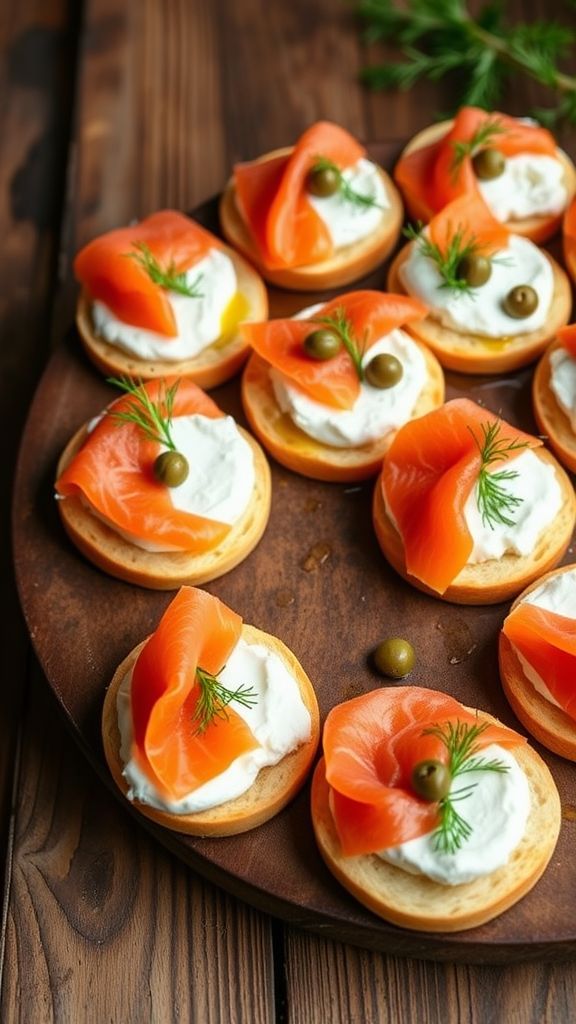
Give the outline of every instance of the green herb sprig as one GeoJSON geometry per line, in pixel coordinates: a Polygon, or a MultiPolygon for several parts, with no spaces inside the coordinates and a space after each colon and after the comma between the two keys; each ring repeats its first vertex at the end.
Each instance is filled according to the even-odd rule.
{"type": "Polygon", "coordinates": [[[191,298],[203,298],[203,293],[198,289],[203,275],[199,274],[190,284],[187,280],[186,272],[178,272],[172,260],[167,268],[162,268],[146,243],[137,241],[132,243],[135,252],[125,253],[126,257],[135,260],[142,268],[153,282],[163,288],[191,298]]]}
{"type": "Polygon", "coordinates": [[[513,526],[514,522],[512,516],[522,503],[522,499],[509,493],[505,486],[506,482],[516,478],[519,474],[514,470],[502,470],[496,473],[488,471],[488,467],[496,462],[506,460],[507,453],[528,447],[528,442],[520,441],[508,441],[500,436],[501,428],[501,421],[497,420],[491,423],[482,423],[480,427],[482,434],[481,440],[477,437],[472,428],[468,428],[480,453],[481,463],[477,483],[477,502],[483,524],[493,529],[498,524],[513,526]]]}
{"type": "Polygon", "coordinates": [[[327,158],[319,157],[315,161],[309,173],[313,175],[328,171],[332,172],[337,178],[338,184],[338,191],[345,200],[358,207],[367,208],[382,208],[381,204],[372,196],[355,190],[335,163],[327,158]]]}
{"type": "Polygon", "coordinates": [[[444,252],[423,233],[423,225],[419,222],[417,226],[408,225],[403,232],[406,237],[417,244],[421,255],[430,259],[434,262],[442,278],[442,284],[438,287],[470,294],[474,290],[466,278],[459,275],[459,266],[463,260],[481,251],[482,247],[478,242],[475,237],[460,227],[453,233],[444,252]]]}
{"type": "Polygon", "coordinates": [[[362,360],[366,343],[366,337],[360,344],[353,334],[352,323],[341,306],[331,316],[314,318],[313,321],[334,331],[339,337],[343,345],[350,357],[360,381],[364,381],[364,372],[362,364],[362,360]]]}
{"type": "Polygon", "coordinates": [[[472,156],[481,148],[492,142],[497,135],[506,133],[506,130],[498,118],[486,120],[476,131],[468,141],[459,141],[457,140],[452,143],[453,149],[453,158],[451,163],[450,172],[454,180],[457,177],[462,164],[465,159],[472,156]]]}
{"type": "MultiPolygon", "coordinates": [[[[443,742],[448,752],[448,767],[452,780],[468,773],[483,771],[502,773],[508,772],[508,766],[497,759],[490,760],[478,755],[478,738],[488,727],[487,723],[471,725],[457,721],[443,726],[435,725],[425,730],[423,735],[434,735],[443,742]]],[[[433,834],[434,849],[444,854],[454,854],[472,834],[472,827],[459,812],[455,805],[466,800],[477,786],[475,782],[452,791],[439,801],[439,823],[433,834]]]]}
{"type": "Polygon", "coordinates": [[[396,0],[361,0],[356,9],[366,25],[368,41],[385,40],[399,46],[405,59],[363,69],[362,78],[370,87],[407,89],[420,79],[439,80],[453,72],[458,77],[458,105],[475,105],[489,110],[494,108],[501,97],[506,80],[520,71],[553,91],[557,105],[533,111],[540,121],[550,127],[563,118],[576,124],[576,77],[563,73],[557,64],[568,54],[576,39],[574,30],[555,21],[540,20],[529,23],[509,24],[505,18],[506,5],[487,2],[473,18],[464,0],[408,0],[401,4],[396,0]]]}
{"type": "Polygon", "coordinates": [[[197,666],[196,677],[200,691],[193,718],[194,734],[201,735],[216,718],[225,720],[229,717],[227,707],[233,700],[247,708],[254,706],[258,699],[255,691],[249,687],[241,686],[234,690],[227,689],[216,676],[197,666]]]}
{"type": "Polygon", "coordinates": [[[110,415],[118,421],[132,423],[139,427],[144,433],[147,438],[166,446],[170,451],[177,451],[171,435],[171,427],[174,402],[179,384],[179,380],[167,388],[163,380],[159,386],[158,400],[153,401],[146,390],[142,381],[135,382],[126,377],[115,378],[111,377],[106,380],[126,393],[133,399],[125,409],[116,411],[112,408],[110,415]]]}

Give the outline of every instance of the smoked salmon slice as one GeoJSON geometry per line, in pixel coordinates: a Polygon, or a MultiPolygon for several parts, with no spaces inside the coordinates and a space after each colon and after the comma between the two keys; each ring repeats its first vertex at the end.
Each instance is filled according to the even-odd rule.
{"type": "Polygon", "coordinates": [[[576,359],[576,324],[572,324],[557,330],[557,337],[563,347],[576,359]]]}
{"type": "Polygon", "coordinates": [[[343,346],[334,358],[324,361],[316,360],[307,355],[303,346],[304,340],[311,332],[324,326],[320,320],[341,314],[349,322],[351,335],[356,340],[361,352],[367,351],[371,345],[394,329],[409,322],[422,319],[427,314],[427,308],[419,301],[403,295],[394,295],[373,291],[357,291],[341,296],[328,302],[309,319],[304,320],[286,319],[274,320],[261,323],[246,323],[241,326],[242,335],[260,356],[290,379],[300,390],[313,399],[332,408],[349,409],[353,407],[360,390],[360,382],[351,357],[343,346]]]}
{"type": "Polygon", "coordinates": [[[430,221],[427,230],[431,242],[437,245],[444,256],[455,238],[458,235],[460,252],[466,245],[471,245],[484,255],[491,255],[498,250],[508,247],[509,231],[493,217],[486,204],[478,192],[461,196],[448,204],[430,221]]]}
{"type": "MultiPolygon", "coordinates": [[[[411,777],[414,767],[423,760],[433,759],[448,763],[449,757],[446,745],[438,736],[425,734],[432,727],[460,723],[472,726],[478,724],[478,718],[450,696],[419,687],[407,686],[373,691],[339,705],[329,712],[324,728],[323,741],[327,780],[331,790],[331,809],[344,854],[348,856],[375,852],[404,842],[433,830],[438,820],[437,803],[423,800],[412,790],[411,777]]],[[[493,742],[508,748],[525,741],[505,726],[490,724],[477,738],[476,749],[480,750],[493,742]]]]}
{"type": "Polygon", "coordinates": [[[486,141],[485,146],[498,149],[505,157],[528,153],[556,156],[556,144],[550,132],[538,126],[522,124],[514,118],[498,112],[489,113],[476,107],[464,107],[459,111],[450,130],[438,141],[416,149],[400,158],[393,175],[409,204],[420,206],[424,203],[429,209],[431,215],[459,196],[479,191],[470,156],[457,161],[458,144],[470,142],[481,127],[488,123],[494,125],[497,130],[486,141]]]}
{"type": "Polygon", "coordinates": [[[84,286],[92,299],[102,301],[121,320],[133,326],[143,328],[171,338],[177,335],[176,321],[169,300],[167,291],[153,280],[137,258],[139,246],[146,246],[164,272],[170,268],[176,273],[187,271],[205,257],[211,249],[221,247],[222,243],[198,224],[177,211],[165,210],[153,214],[135,225],[110,231],[87,244],[77,255],[74,262],[75,275],[84,286]]]}
{"type": "Polygon", "coordinates": [[[229,706],[201,732],[197,731],[198,700],[201,694],[197,673],[199,667],[215,677],[224,666],[241,635],[242,619],[214,596],[196,588],[182,587],[164,614],[154,634],[149,638],[134,665],[131,684],[131,704],[133,731],[133,755],[142,769],[162,794],[172,800],[179,800],[212,778],[224,772],[237,757],[260,745],[242,718],[229,706]]]}
{"type": "MultiPolygon", "coordinates": [[[[56,482],[56,492],[63,498],[73,496],[85,499],[94,510],[121,531],[162,548],[198,552],[206,551],[217,545],[230,530],[231,526],[175,509],[171,501],[168,488],[153,476],[154,462],[161,449],[160,444],[148,439],[137,424],[118,421],[112,414],[126,410],[133,400],[127,395],[117,400],[87,436],[81,448],[56,482]]],[[[180,379],[174,400],[173,417],[198,414],[213,418],[224,416],[216,404],[189,379],[180,379]]],[[[144,386],[152,401],[161,401],[167,387],[174,383],[175,379],[148,382],[144,386]]]]}
{"type": "Polygon", "coordinates": [[[506,636],[538,674],[556,701],[571,718],[576,720],[576,620],[538,607],[526,602],[520,602],[504,621],[503,630],[506,636]]]}
{"type": "Polygon", "coordinates": [[[576,200],[573,200],[567,210],[563,222],[563,245],[565,258],[569,269],[573,277],[576,272],[576,200]]]}
{"type": "MultiPolygon", "coordinates": [[[[384,499],[403,541],[407,572],[439,593],[443,594],[465,565],[473,549],[473,541],[464,517],[464,508],[468,497],[477,480],[481,465],[480,447],[483,441],[483,429],[499,423],[498,439],[505,443],[520,443],[533,448],[542,445],[541,441],[511,426],[470,400],[461,398],[450,401],[442,407],[406,424],[398,431],[384,460],[381,481],[384,499]]],[[[503,459],[493,464],[494,471],[499,471],[520,452],[516,450],[503,453],[503,459]]]]}
{"type": "Polygon", "coordinates": [[[244,220],[259,250],[263,265],[269,269],[307,265],[325,260],[333,254],[334,249],[328,229],[309,201],[306,189],[306,179],[312,167],[321,157],[330,160],[341,170],[353,166],[366,152],[347,131],[330,122],[318,122],[304,132],[290,154],[238,164],[234,168],[234,179],[238,204],[244,220]]]}

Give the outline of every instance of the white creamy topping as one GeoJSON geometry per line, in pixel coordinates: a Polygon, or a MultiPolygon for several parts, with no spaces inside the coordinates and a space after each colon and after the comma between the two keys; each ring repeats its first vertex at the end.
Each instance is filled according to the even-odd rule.
{"type": "MultiPolygon", "coordinates": [[[[465,520],[474,542],[474,547],[467,564],[473,564],[499,558],[505,554],[528,555],[533,551],[540,535],[554,519],[562,507],[562,494],[553,465],[543,462],[532,450],[525,450],[506,465],[506,469],[517,473],[516,477],[502,482],[507,494],[520,498],[522,502],[511,512],[512,526],[497,522],[493,527],[483,524],[477,501],[477,487],[473,488],[464,507],[465,520]]],[[[493,468],[496,473],[502,469],[502,464],[496,463],[493,468]]]]}
{"type": "Polygon", "coordinates": [[[131,757],[132,739],[130,704],[131,673],[126,676],[119,689],[117,699],[118,720],[121,739],[120,755],[125,767],[123,773],[129,785],[128,797],[174,814],[187,814],[205,810],[236,798],[249,789],[261,768],[276,764],[290,752],[309,740],[311,735],[311,717],[302,700],[297,683],[279,656],[262,645],[249,644],[240,638],[218,678],[226,688],[234,690],[243,684],[256,692],[257,702],[248,709],[234,701],[231,706],[247,723],[261,746],[235,759],[225,772],[213,778],[179,801],[172,802],[162,797],[131,757]]]}
{"type": "Polygon", "coordinates": [[[485,771],[458,776],[453,780],[451,790],[453,794],[472,783],[476,784],[470,795],[456,803],[458,811],[472,828],[472,834],[454,854],[435,851],[434,832],[380,852],[377,856],[412,874],[423,874],[435,881],[447,885],[463,884],[493,872],[507,863],[511,854],[523,837],[530,808],[530,794],[526,776],[510,752],[495,743],[481,750],[481,756],[489,760],[495,759],[509,766],[506,772],[485,771]]]}
{"type": "MultiPolygon", "coordinates": [[[[522,602],[576,620],[576,568],[550,578],[523,598],[522,602]]],[[[557,707],[561,707],[550,692],[544,680],[521,654],[515,646],[514,648],[525,675],[540,694],[557,707]]]]}
{"type": "Polygon", "coordinates": [[[389,202],[383,181],[376,165],[365,159],[360,159],[355,165],[343,171],[343,178],[358,193],[369,197],[376,202],[378,206],[368,206],[352,202],[344,197],[341,190],[328,197],[318,197],[308,193],[307,198],[328,229],[334,246],[340,248],[350,245],[368,236],[377,229],[382,219],[384,209],[389,208],[389,202]]]}
{"type": "MultiPolygon", "coordinates": [[[[252,451],[247,441],[242,437],[232,416],[213,418],[195,414],[190,416],[174,417],[171,432],[177,450],[186,457],[189,465],[189,475],[178,487],[168,488],[168,494],[174,509],[232,525],[243,515],[250,501],[254,489],[255,475],[252,451]]],[[[97,512],[92,506],[88,505],[92,513],[103,521],[125,539],[141,549],[157,552],[175,549],[145,541],[122,530],[97,512]]]]}
{"type": "Polygon", "coordinates": [[[192,358],[218,339],[222,333],[222,316],[237,291],[236,273],[231,259],[220,250],[214,248],[201,260],[186,272],[187,283],[191,285],[197,281],[201,297],[194,298],[173,292],[166,292],[175,317],[178,336],[168,337],[139,327],[135,327],[118,319],[106,305],[97,301],[92,306],[92,316],[96,333],[114,346],[141,359],[168,361],[179,361],[192,358]]]}
{"type": "Polygon", "coordinates": [[[550,387],[555,396],[558,403],[569,419],[572,429],[576,434],[576,360],[564,347],[560,346],[551,353],[550,360],[550,387]]]}
{"type": "MultiPolygon", "coordinates": [[[[364,368],[377,354],[388,353],[397,357],[403,365],[402,379],[393,387],[385,389],[375,388],[365,381],[360,383],[360,392],[353,407],[348,410],[336,409],[325,405],[304,394],[280,371],[271,368],[270,375],[276,399],[282,411],[287,413],[295,424],[308,435],[327,445],[344,448],[362,445],[383,437],[389,432],[398,428],[408,420],[426,382],[426,364],[423,354],[415,342],[399,328],[372,344],[362,358],[364,368]]],[[[314,315],[309,310],[305,315],[314,315]]]]}
{"type": "Polygon", "coordinates": [[[472,333],[494,338],[509,337],[538,330],[545,326],[554,291],[554,280],[551,266],[547,258],[530,239],[510,235],[507,248],[496,251],[492,260],[492,274],[483,286],[464,291],[442,287],[443,279],[434,261],[422,255],[419,242],[413,242],[409,256],[400,267],[401,281],[409,294],[420,299],[430,308],[432,317],[446,327],[465,333],[472,333]],[[503,310],[503,302],[510,291],[520,285],[530,285],[538,295],[538,305],[530,316],[518,319],[507,316],[503,310]]]}
{"type": "Polygon", "coordinates": [[[551,156],[532,153],[527,153],[505,157],[505,171],[498,177],[488,180],[476,179],[479,189],[484,199],[496,218],[503,221],[519,220],[536,215],[548,216],[560,213],[567,204],[567,191],[564,182],[564,173],[562,165],[559,160],[551,156]]]}

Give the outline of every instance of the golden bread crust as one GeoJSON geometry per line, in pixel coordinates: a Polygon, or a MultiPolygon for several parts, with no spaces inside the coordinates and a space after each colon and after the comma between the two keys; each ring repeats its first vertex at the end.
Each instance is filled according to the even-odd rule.
{"type": "MultiPolygon", "coordinates": [[[[91,312],[91,301],[86,292],[82,290],[77,305],[76,322],[85,351],[96,367],[106,375],[124,376],[145,381],[174,375],[190,378],[204,390],[213,388],[225,382],[241,369],[249,354],[250,348],[238,329],[230,338],[217,340],[191,359],[176,361],[144,360],[124,351],[95,334],[91,312]]],[[[268,313],[268,299],[265,285],[256,271],[237,252],[225,246],[222,251],[232,260],[236,273],[239,293],[247,300],[249,309],[243,320],[256,321],[266,320],[268,313]]]]}
{"type": "MultiPolygon", "coordinates": [[[[138,802],[133,805],[141,813],[156,823],[172,830],[195,836],[224,836],[242,833],[258,826],[271,818],[290,802],[304,783],[315,756],[320,734],[319,712],[315,692],[308,677],[292,652],[277,638],[249,625],[242,625],[242,639],[251,644],[261,644],[279,656],[298,683],[301,696],[311,716],[311,739],[286,756],[279,764],[261,769],[254,783],[246,793],[215,808],[187,815],[172,814],[138,802]]],[[[123,766],[120,756],[120,740],[116,704],[116,697],[121,682],[134,663],[145,641],[127,656],[117,669],[106,693],[102,718],[102,734],[105,757],[115,782],[126,798],[128,787],[122,772],[123,766]]]]}
{"type": "MultiPolygon", "coordinates": [[[[570,282],[566,274],[549,253],[542,251],[551,265],[554,278],[554,288],[551,306],[545,326],[541,329],[512,337],[508,340],[490,339],[471,333],[467,334],[445,327],[431,315],[418,322],[407,325],[406,330],[430,347],[444,367],[464,373],[475,374],[503,373],[517,369],[531,362],[541,354],[560,327],[565,326],[570,319],[572,299],[570,282]]],[[[387,288],[392,292],[407,294],[400,277],[400,268],[408,257],[413,241],[397,254],[389,270],[387,288]]]]}
{"type": "MultiPolygon", "coordinates": [[[[308,292],[338,288],[358,280],[379,265],[391,251],[398,239],[403,219],[403,206],[399,191],[391,179],[382,168],[377,168],[387,193],[390,205],[385,211],[379,228],[368,237],[338,250],[333,257],[317,264],[291,268],[268,269],[262,264],[259,254],[237,205],[234,182],[231,178],[223,193],[220,204],[220,218],[222,230],[228,242],[242,253],[268,282],[284,289],[308,292]]],[[[264,161],[291,152],[290,146],[265,154],[259,160],[264,161]]]]}
{"type": "Polygon", "coordinates": [[[559,404],[550,387],[551,365],[550,357],[555,350],[562,346],[560,341],[555,341],[546,351],[537,365],[533,380],[532,394],[534,415],[540,431],[546,438],[550,446],[561,461],[571,472],[576,472],[576,435],[573,430],[569,418],[559,404]]]}
{"type": "MultiPolygon", "coordinates": [[[[383,457],[392,442],[395,432],[391,432],[384,438],[359,447],[339,448],[328,446],[305,434],[278,406],[269,375],[269,364],[257,354],[253,354],[245,369],[242,379],[242,401],[247,418],[253,431],[270,454],[279,462],[294,471],[311,478],[335,482],[353,482],[368,478],[379,471],[383,457]]],[[[426,361],[427,382],[417,401],[412,419],[440,406],[444,399],[444,378],[440,365],[430,351],[419,345],[426,361]]]]}
{"type": "Polygon", "coordinates": [[[576,519],[576,500],[572,483],[553,455],[543,448],[536,448],[533,452],[545,462],[554,465],[562,492],[562,507],[554,520],[540,536],[535,550],[531,555],[521,556],[510,554],[482,563],[466,565],[443,594],[439,594],[408,573],[406,569],[404,549],[401,537],[387,514],[380,477],[376,485],[373,504],[373,521],[376,534],[381,550],[394,569],[416,588],[442,600],[462,604],[480,605],[496,603],[513,598],[529,584],[558,564],[570,543],[576,519]]]}
{"type": "MultiPolygon", "coordinates": [[[[256,546],[264,532],[269,518],[271,499],[271,479],[269,465],[261,448],[248,432],[239,427],[240,432],[252,449],[254,459],[255,481],[254,493],[245,512],[215,549],[203,553],[177,552],[151,552],[140,548],[126,540],[95,516],[78,497],[71,496],[58,500],[57,505],[64,528],[73,543],[87,559],[109,574],[127,582],[153,589],[168,590],[185,585],[200,585],[224,575],[246,558],[256,546]]],[[[81,446],[86,435],[85,425],[73,437],[66,447],[58,463],[57,476],[61,474],[81,446]]]]}

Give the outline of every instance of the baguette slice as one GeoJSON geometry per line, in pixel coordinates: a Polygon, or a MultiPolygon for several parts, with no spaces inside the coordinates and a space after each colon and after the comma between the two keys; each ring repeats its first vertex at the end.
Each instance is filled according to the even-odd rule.
{"type": "MultiPolygon", "coordinates": [[[[453,887],[442,885],[424,876],[412,875],[374,855],[343,856],[329,806],[329,787],[326,781],[324,760],[319,761],[312,783],[312,818],[315,835],[322,857],[339,882],[362,904],[389,922],[411,930],[434,932],[455,932],[476,927],[494,918],[526,895],[542,875],[554,851],[561,823],[561,808],[557,789],[548,768],[536,752],[526,744],[514,749],[514,755],[527,777],[530,789],[531,807],[525,834],[506,865],[487,876],[453,887]]],[[[490,715],[480,712],[480,720],[496,721],[490,715]]]]}
{"type": "MultiPolygon", "coordinates": [[[[531,681],[526,677],[514,647],[502,630],[499,639],[499,662],[501,682],[506,696],[515,714],[529,732],[548,749],[569,760],[576,761],[576,722],[562,709],[553,704],[538,692],[531,681]]],[[[575,569],[572,564],[555,570],[544,575],[527,587],[514,603],[511,610],[519,604],[527,594],[543,584],[550,578],[575,569]]]]}
{"type": "MultiPolygon", "coordinates": [[[[477,374],[503,373],[517,369],[531,362],[541,354],[560,328],[566,325],[570,319],[572,300],[570,282],[565,272],[547,251],[542,253],[551,264],[554,278],[554,289],[552,301],[545,326],[538,330],[504,339],[490,339],[484,336],[457,331],[444,326],[430,314],[419,322],[407,325],[407,331],[430,347],[444,367],[464,373],[477,374]]],[[[412,241],[397,254],[389,270],[387,285],[388,291],[407,294],[400,277],[400,267],[408,259],[412,241]]]]}
{"type": "MultiPolygon", "coordinates": [[[[280,657],[298,684],[302,699],[311,715],[311,738],[275,765],[261,769],[254,783],[244,794],[215,808],[186,815],[176,815],[138,802],[133,805],[145,816],[158,824],[175,831],[197,836],[226,836],[245,832],[267,821],[279,812],[296,794],[303,785],[314,758],[320,734],[318,705],[312,684],[295,656],[279,639],[250,625],[242,625],[242,638],[249,643],[263,645],[280,657]]],[[[122,773],[124,768],[120,755],[120,739],[116,703],[117,692],[124,677],[129,672],[145,642],[144,640],[127,656],[117,669],[105,696],[102,721],[102,734],[105,757],[115,782],[126,798],[129,788],[122,773]]]]}
{"type": "MultiPolygon", "coordinates": [[[[540,245],[553,236],[560,228],[563,216],[563,211],[558,214],[541,216],[535,215],[518,220],[508,220],[505,226],[513,233],[527,237],[540,245]]],[[[405,147],[400,159],[412,152],[435,143],[448,134],[453,124],[453,120],[447,120],[428,127],[416,134],[405,147]]],[[[427,223],[435,213],[425,201],[404,195],[403,198],[410,218],[427,223]]],[[[568,203],[576,191],[576,168],[565,152],[558,148],[556,155],[562,165],[564,174],[564,183],[568,193],[568,203]]]]}
{"type": "Polygon", "coordinates": [[[562,507],[554,520],[540,536],[536,548],[531,555],[521,556],[510,554],[481,563],[466,565],[443,594],[438,593],[407,572],[402,538],[387,513],[380,478],[376,486],[373,504],[373,522],[377,538],[383,553],[394,569],[416,588],[442,600],[462,604],[478,605],[496,603],[513,598],[530,583],[559,563],[570,543],[576,519],[576,500],[573,487],[569,478],[552,454],[542,447],[533,451],[541,460],[554,465],[562,492],[562,507]]]}
{"type": "MultiPolygon", "coordinates": [[[[247,418],[253,431],[270,454],[281,464],[306,477],[333,482],[353,482],[371,477],[379,471],[384,456],[396,432],[392,430],[383,438],[361,446],[348,448],[331,447],[309,436],[293,423],[288,414],[282,412],[276,400],[269,374],[270,365],[254,352],[245,370],[242,379],[242,401],[247,418]]],[[[418,399],[411,418],[415,418],[441,405],[444,400],[444,379],[440,364],[424,345],[419,345],[426,361],[427,382],[418,399]]]]}
{"type": "Polygon", "coordinates": [[[558,402],[550,387],[551,367],[550,357],[554,351],[563,344],[559,341],[555,341],[549,346],[537,365],[533,380],[532,394],[534,415],[541,433],[545,435],[550,446],[561,461],[571,472],[576,472],[576,436],[567,415],[558,402]]]}
{"type": "MultiPolygon", "coordinates": [[[[143,381],[170,376],[178,376],[190,378],[204,390],[213,388],[225,382],[240,370],[248,356],[250,349],[237,328],[231,336],[222,337],[190,359],[179,361],[166,361],[141,359],[108,342],[95,333],[91,312],[91,299],[83,289],[79,297],[76,316],[76,322],[85,351],[96,367],[106,375],[124,376],[143,381]]],[[[238,291],[248,303],[248,308],[243,320],[264,321],[268,314],[268,300],[265,285],[256,271],[233,249],[223,246],[223,252],[232,260],[237,277],[238,291]]]]}
{"type": "MultiPolygon", "coordinates": [[[[230,179],[223,193],[220,204],[220,218],[222,230],[229,243],[242,253],[268,282],[285,289],[307,292],[338,288],[358,280],[370,272],[384,260],[397,242],[403,219],[403,206],[399,191],[383,169],[377,168],[385,187],[390,205],[383,213],[380,227],[366,238],[340,249],[329,259],[316,264],[290,268],[269,269],[263,265],[260,255],[237,205],[234,180],[230,179]]],[[[265,154],[260,158],[262,162],[290,153],[291,146],[265,154]]]]}
{"type": "MultiPolygon", "coordinates": [[[[58,510],[65,529],[71,540],[86,558],[104,571],[127,582],[154,589],[171,590],[185,584],[199,585],[224,575],[245,559],[260,541],[268,522],[271,500],[271,481],[269,465],[261,448],[248,432],[239,427],[241,434],[251,447],[254,459],[255,479],[254,492],[248,507],[223,540],[214,550],[202,553],[178,552],[151,552],[138,547],[122,537],[100,519],[77,497],[67,497],[57,502],[58,510]]],[[[71,439],[60,458],[57,469],[58,478],[81,446],[88,430],[84,425],[71,439]]]]}

